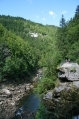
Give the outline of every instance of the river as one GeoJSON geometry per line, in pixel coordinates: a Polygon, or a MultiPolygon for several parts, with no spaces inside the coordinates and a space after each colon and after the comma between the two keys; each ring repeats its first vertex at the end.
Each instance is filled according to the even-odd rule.
{"type": "MultiPolygon", "coordinates": [[[[39,104],[40,104],[40,100],[37,95],[35,95],[34,93],[29,94],[27,97],[25,97],[21,100],[19,109],[17,110],[16,115],[14,118],[11,119],[35,119],[35,115],[39,107],[39,104]]],[[[71,119],[79,119],[79,115],[73,116],[71,119]]],[[[68,119],[68,118],[67,119],[68,119]]],[[[69,119],[70,119],[70,118],[69,119]]]]}
{"type": "MultiPolygon", "coordinates": [[[[40,101],[39,97],[35,94],[32,92],[30,92],[30,94],[22,99],[19,105],[19,108],[16,113],[16,116],[13,118],[11,119],[35,119],[35,115],[39,107],[40,101]]],[[[42,78],[42,72],[40,69],[38,72],[38,77],[36,77],[38,81],[39,80],[42,78]]],[[[32,85],[37,86],[37,82],[36,82],[32,85]]]]}
{"type": "Polygon", "coordinates": [[[40,101],[40,99],[33,93],[31,94],[30,94],[26,97],[24,97],[20,103],[20,106],[16,113],[16,116],[13,118],[11,119],[34,119],[36,113],[39,107],[40,101]]]}
{"type": "MultiPolygon", "coordinates": [[[[40,100],[38,96],[32,92],[30,92],[30,94],[22,99],[19,105],[19,108],[16,113],[16,116],[13,118],[11,119],[35,119],[35,115],[38,110],[40,104],[40,100]]],[[[72,119],[79,119],[79,115],[75,115],[72,117],[70,118],[72,119]]],[[[39,80],[41,77],[40,75],[39,80]]],[[[69,118],[67,118],[67,119],[71,119],[69,118]]]]}

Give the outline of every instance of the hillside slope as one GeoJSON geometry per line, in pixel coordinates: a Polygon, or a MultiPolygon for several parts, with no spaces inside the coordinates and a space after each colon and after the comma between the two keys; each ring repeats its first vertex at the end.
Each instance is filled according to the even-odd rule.
{"type": "Polygon", "coordinates": [[[12,79],[16,79],[18,80],[23,78],[27,75],[30,75],[31,71],[35,70],[36,68],[44,66],[47,67],[49,61],[46,61],[53,55],[55,48],[55,35],[57,28],[58,27],[52,26],[47,26],[49,25],[43,26],[45,25],[35,23],[28,20],[26,20],[22,18],[18,17],[14,17],[2,15],[1,17],[0,15],[0,23],[2,24],[0,28],[1,30],[4,29],[3,31],[3,35],[2,35],[0,40],[1,50],[0,55],[1,53],[1,59],[0,61],[2,65],[1,66],[1,79],[3,78],[12,79]],[[9,56],[7,55],[6,57],[4,56],[6,52],[10,52],[7,54],[11,54],[9,56]],[[37,36],[36,37],[33,35],[37,34],[37,36]],[[8,49],[7,50],[7,51],[4,50],[8,49]]]}

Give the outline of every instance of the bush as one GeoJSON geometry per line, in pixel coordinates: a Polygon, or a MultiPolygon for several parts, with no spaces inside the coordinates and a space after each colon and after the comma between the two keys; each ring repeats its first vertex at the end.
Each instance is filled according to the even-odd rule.
{"type": "Polygon", "coordinates": [[[18,58],[14,57],[14,58],[7,57],[5,63],[4,68],[3,66],[3,71],[4,77],[7,77],[9,79],[13,79],[18,80],[18,78],[21,79],[19,78],[24,78],[27,73],[27,66],[25,62],[25,60],[24,62],[22,58],[18,58]]]}
{"type": "Polygon", "coordinates": [[[42,78],[38,84],[37,88],[35,89],[40,95],[41,97],[45,92],[46,94],[47,90],[50,90],[54,88],[55,86],[55,81],[54,83],[53,79],[47,78],[42,78]]]}

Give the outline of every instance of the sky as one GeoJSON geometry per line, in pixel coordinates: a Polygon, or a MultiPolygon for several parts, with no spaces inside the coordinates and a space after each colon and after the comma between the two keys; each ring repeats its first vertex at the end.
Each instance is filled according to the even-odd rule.
{"type": "Polygon", "coordinates": [[[71,17],[72,18],[74,17],[77,6],[78,4],[79,6],[79,0],[0,0],[0,15],[8,15],[16,17],[21,17],[27,20],[30,20],[34,22],[43,24],[44,25],[52,25],[59,26],[62,15],[63,14],[66,21],[69,21],[71,17]]]}

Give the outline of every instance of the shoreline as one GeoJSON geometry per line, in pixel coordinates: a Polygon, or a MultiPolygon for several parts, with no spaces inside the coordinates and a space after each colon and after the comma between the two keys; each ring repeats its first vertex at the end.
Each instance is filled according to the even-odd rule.
{"type": "Polygon", "coordinates": [[[28,96],[28,94],[29,94],[31,90],[33,90],[34,87],[32,83],[26,83],[17,85],[15,84],[16,85],[12,84],[6,85],[4,84],[0,85],[0,118],[3,119],[10,119],[14,117],[17,109],[18,109],[19,103],[19,102],[24,96],[28,96]]]}
{"type": "Polygon", "coordinates": [[[9,83],[4,83],[0,84],[0,119],[10,119],[14,117],[15,117],[16,112],[19,107],[19,104],[21,100],[24,96],[28,96],[30,92],[31,92],[36,85],[37,83],[37,78],[38,80],[40,73],[41,75],[41,71],[39,68],[35,74],[32,74],[31,80],[28,82],[23,82],[20,84],[13,83],[15,84],[9,83]]]}

